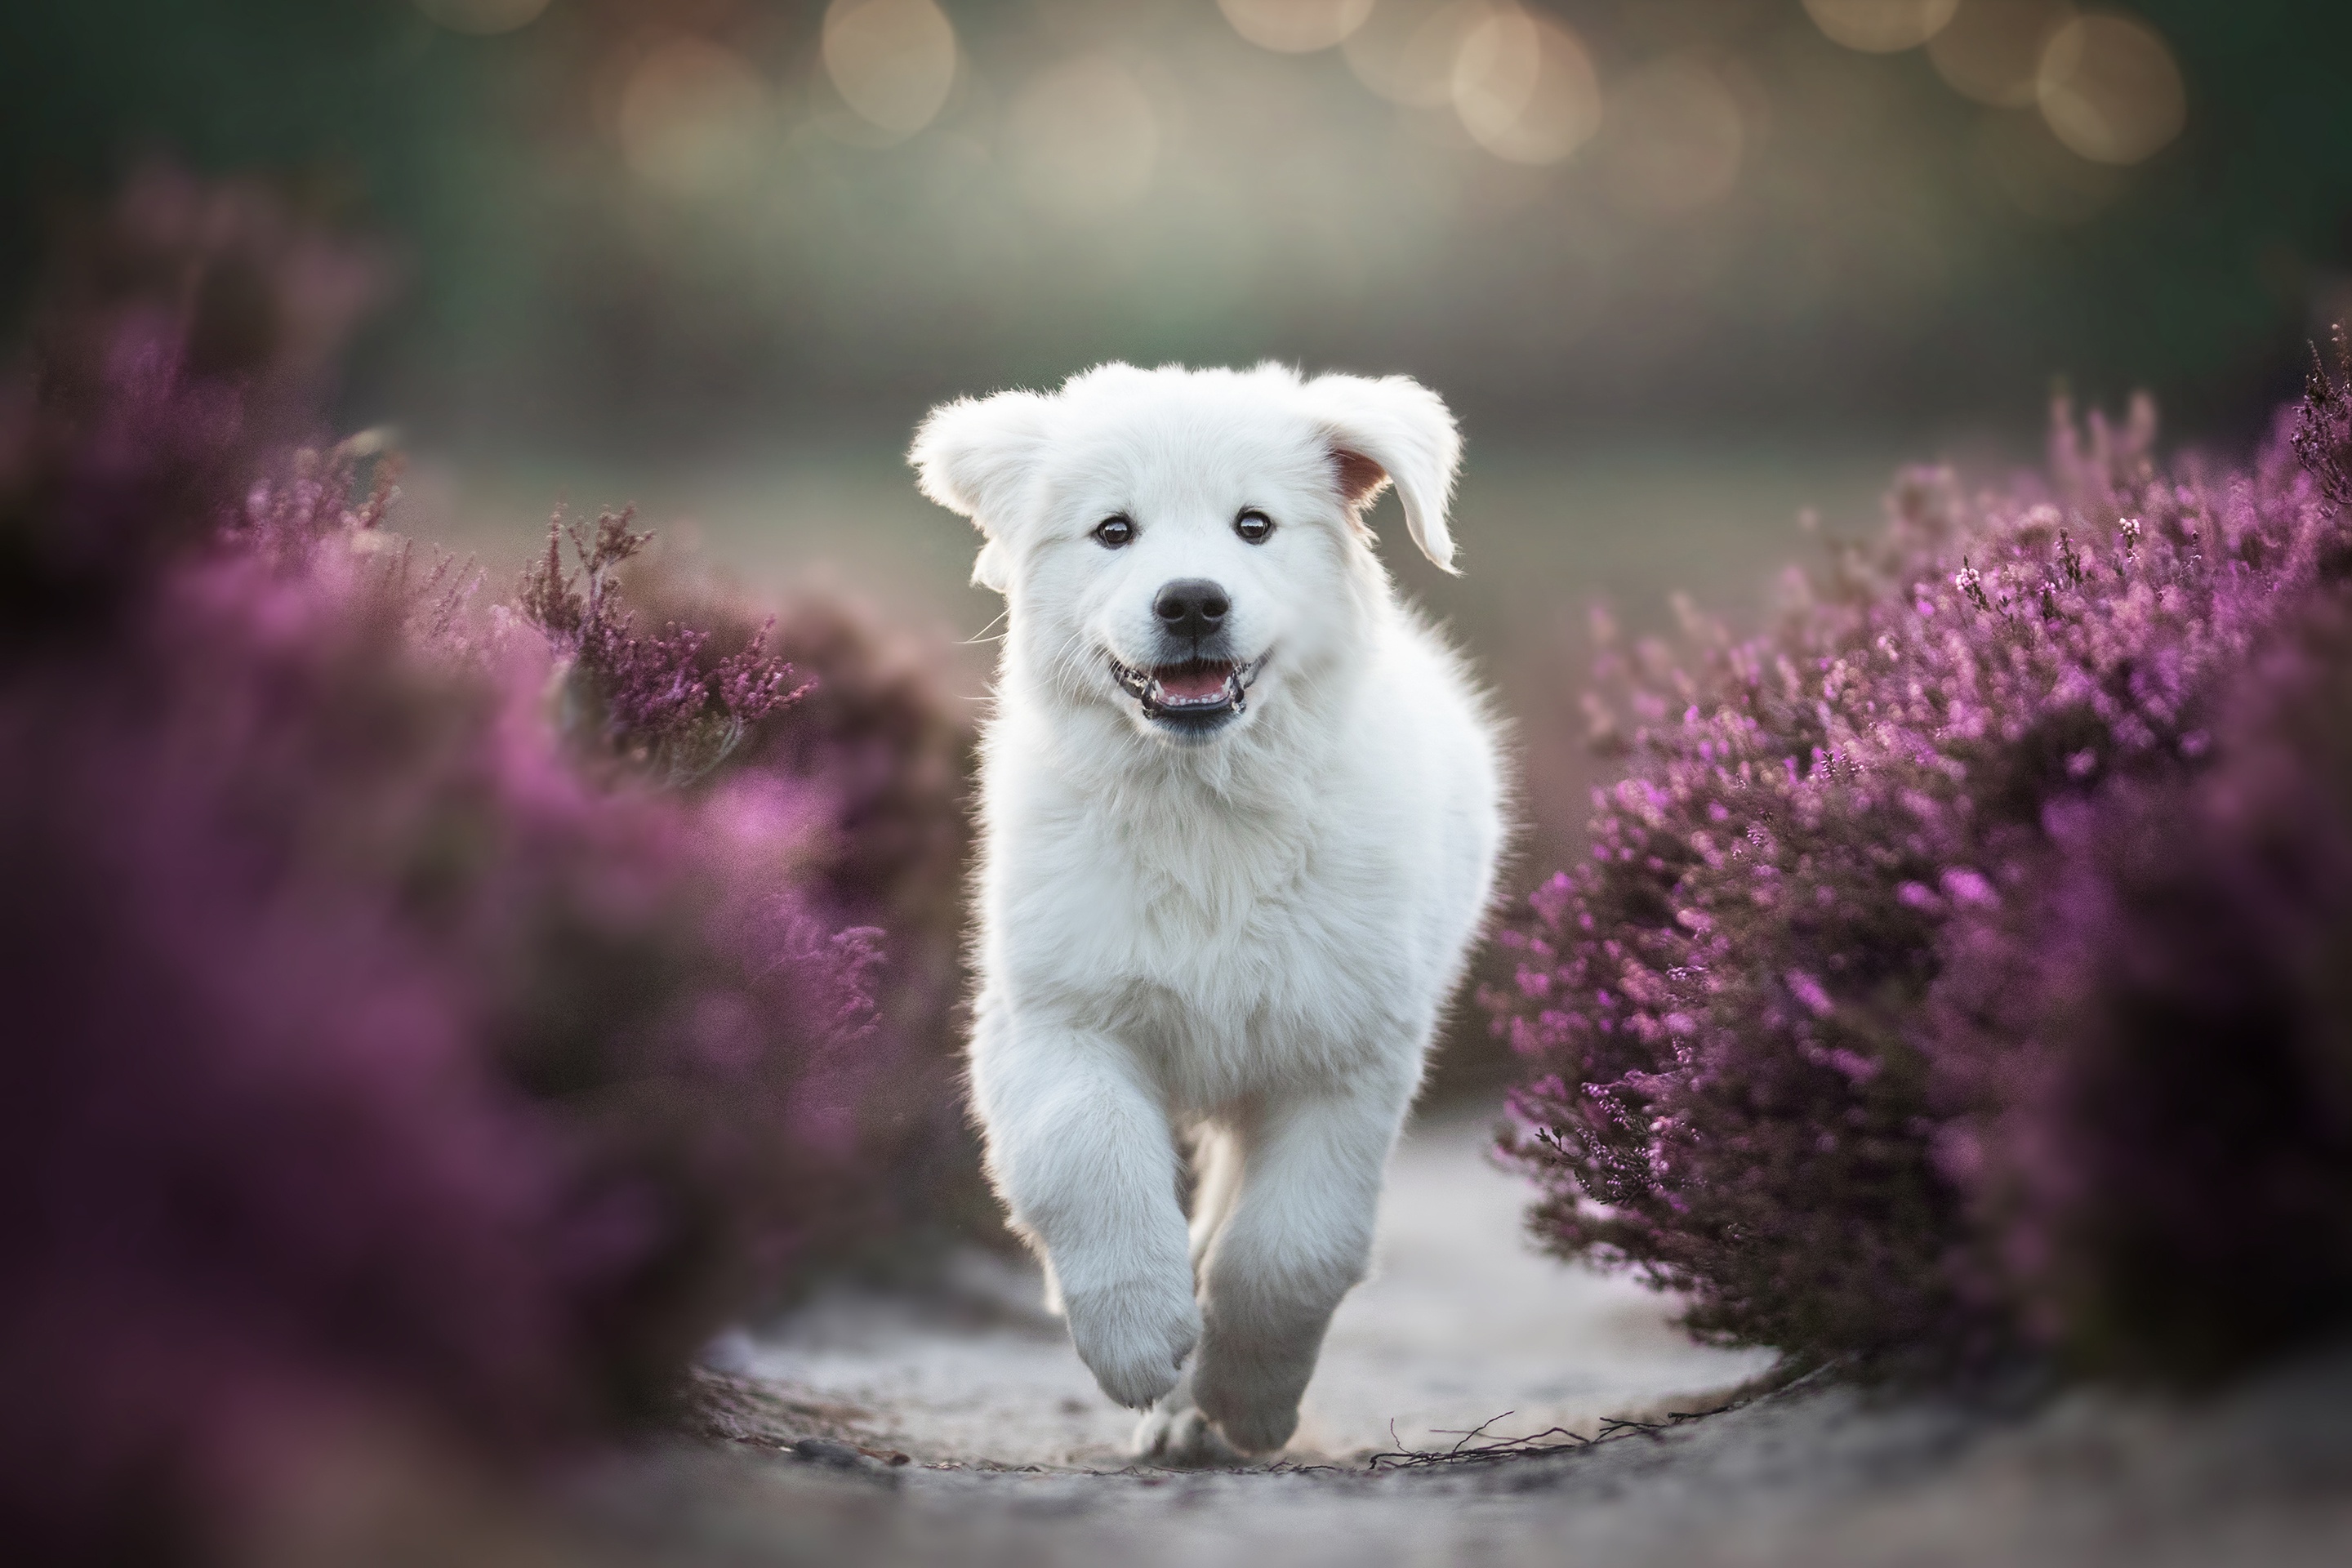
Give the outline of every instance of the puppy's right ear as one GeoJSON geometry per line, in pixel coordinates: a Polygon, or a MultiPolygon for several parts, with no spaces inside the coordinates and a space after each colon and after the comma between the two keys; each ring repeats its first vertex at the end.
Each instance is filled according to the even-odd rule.
{"type": "Polygon", "coordinates": [[[1050,400],[1034,393],[1012,391],[980,399],[964,398],[936,407],[919,428],[908,455],[924,496],[972,520],[986,540],[974,564],[974,584],[1003,593],[1011,576],[1003,535],[1034,472],[1045,441],[1050,400]]]}

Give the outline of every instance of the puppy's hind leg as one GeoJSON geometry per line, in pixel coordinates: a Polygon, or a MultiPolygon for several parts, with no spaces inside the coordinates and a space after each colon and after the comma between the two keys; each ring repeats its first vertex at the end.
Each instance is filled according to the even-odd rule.
{"type": "Polygon", "coordinates": [[[1196,1280],[1215,1237],[1230,1216],[1240,1194],[1244,1173],[1244,1152],[1238,1131],[1222,1123],[1213,1122],[1202,1124],[1195,1132],[1192,1145],[1193,1198],[1189,1226],[1190,1253],[1196,1280]]]}
{"type": "Polygon", "coordinates": [[[1202,1279],[1203,1331],[1191,1382],[1197,1408],[1240,1451],[1255,1454],[1279,1449],[1296,1430],[1299,1402],[1311,1377],[1331,1313],[1368,1268],[1382,1175],[1412,1088],[1409,1084],[1371,1086],[1265,1106],[1240,1125],[1244,1176],[1234,1208],[1208,1247],[1202,1279]]]}
{"type": "Polygon", "coordinates": [[[1141,1418],[1129,1446],[1129,1457],[1140,1464],[1169,1468],[1218,1468],[1244,1466],[1248,1459],[1230,1444],[1198,1409],[1193,1394],[1195,1368],[1188,1363],[1175,1387],[1141,1418]]]}

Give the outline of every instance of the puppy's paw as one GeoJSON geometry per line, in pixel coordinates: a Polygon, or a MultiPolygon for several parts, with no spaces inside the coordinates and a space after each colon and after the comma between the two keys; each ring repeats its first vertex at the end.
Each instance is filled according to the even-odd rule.
{"type": "Polygon", "coordinates": [[[1130,1446],[1129,1456],[1139,1463],[1170,1468],[1222,1468],[1242,1466],[1247,1461],[1195,1408],[1186,1405],[1172,1408],[1165,1402],[1142,1417],[1130,1446]]]}
{"type": "Polygon", "coordinates": [[[1175,1386],[1183,1362],[1192,1351],[1201,1331],[1201,1319],[1187,1273],[1162,1279],[1137,1279],[1082,1290],[1065,1284],[1065,1306],[1075,1348],[1107,1395],[1120,1405],[1148,1409],[1175,1386]]]}
{"type": "Polygon", "coordinates": [[[1218,1353],[1221,1347],[1213,1343],[1205,1349],[1194,1374],[1194,1400],[1201,1413],[1214,1424],[1232,1446],[1245,1455],[1265,1455],[1282,1449],[1297,1429],[1300,1402],[1314,1364],[1309,1358],[1301,1368],[1286,1359],[1270,1363],[1218,1353]]]}

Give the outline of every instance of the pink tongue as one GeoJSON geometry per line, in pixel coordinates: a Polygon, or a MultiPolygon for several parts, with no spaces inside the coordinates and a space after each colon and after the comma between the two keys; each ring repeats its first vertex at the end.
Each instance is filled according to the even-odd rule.
{"type": "Polygon", "coordinates": [[[1226,673],[1223,666],[1170,667],[1155,671],[1155,676],[1166,698],[1179,701],[1191,701],[1205,700],[1222,694],[1226,683],[1226,673]]]}

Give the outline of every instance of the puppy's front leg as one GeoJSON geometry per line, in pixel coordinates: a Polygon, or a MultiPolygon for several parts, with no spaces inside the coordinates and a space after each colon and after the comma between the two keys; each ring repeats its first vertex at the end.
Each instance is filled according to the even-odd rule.
{"type": "Polygon", "coordinates": [[[1238,1201],[1209,1248],[1204,1276],[1205,1324],[1192,1385],[1196,1405],[1234,1447],[1249,1454],[1274,1451],[1288,1442],[1331,1315],[1346,1292],[1362,1279],[1369,1261],[1382,1175],[1412,1090],[1408,1084],[1391,1090],[1370,1088],[1258,1107],[1241,1125],[1244,1175],[1238,1201]]]}
{"type": "Polygon", "coordinates": [[[1200,1332],[1184,1215],[1178,1201],[1175,1150],[1167,1115],[1123,1048],[1100,1034],[1006,1018],[984,1005],[973,1060],[973,1089],[987,1136],[989,1171],[1016,1227],[1043,1248],[1056,1279],[1075,1346],[1108,1396],[1124,1406],[1146,1408],[1171,1390],[1200,1332]]]}

